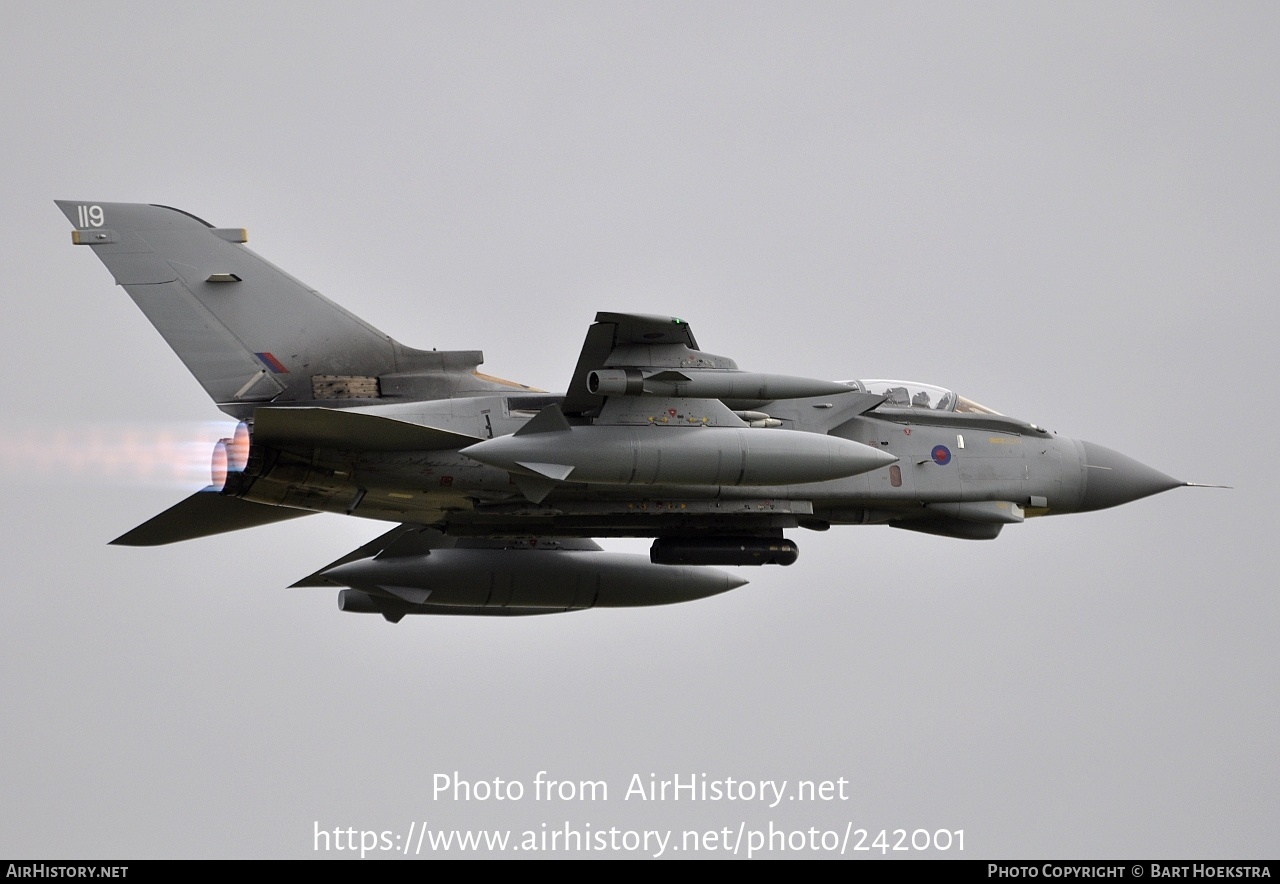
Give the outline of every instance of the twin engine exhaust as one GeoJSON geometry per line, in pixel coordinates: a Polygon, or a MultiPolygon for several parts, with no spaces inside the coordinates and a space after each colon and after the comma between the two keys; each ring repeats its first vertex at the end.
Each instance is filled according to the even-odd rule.
{"type": "Polygon", "coordinates": [[[246,422],[241,421],[237,426],[232,437],[219,440],[214,446],[211,461],[211,485],[214,490],[221,491],[225,488],[229,473],[241,473],[247,468],[250,446],[250,432],[246,422]]]}

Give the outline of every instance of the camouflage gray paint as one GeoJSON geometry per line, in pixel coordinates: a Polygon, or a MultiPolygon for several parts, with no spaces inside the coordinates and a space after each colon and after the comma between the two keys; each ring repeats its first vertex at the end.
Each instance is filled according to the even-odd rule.
{"type": "Polygon", "coordinates": [[[58,201],[74,228],[73,243],[90,246],[224,412],[242,421],[235,435],[214,446],[214,484],[114,541],[126,545],[163,544],[325,511],[393,522],[397,527],[295,585],[343,587],[342,610],[380,613],[393,622],[410,613],[505,615],[672,603],[724,592],[746,581],[704,565],[791,564],[798,551],[785,530],[873,523],[962,539],[990,539],[1026,518],[1108,508],[1187,484],[1094,443],[1066,439],[928,385],[894,381],[838,382],[742,371],[732,360],[700,350],[687,322],[669,317],[599,312],[587,336],[565,395],[553,395],[479,373],[480,351],[425,351],[401,345],[251,252],[241,229],[216,228],[183,211],[152,205],[58,201]],[[651,557],[605,553],[586,537],[654,536],[651,557]]]}

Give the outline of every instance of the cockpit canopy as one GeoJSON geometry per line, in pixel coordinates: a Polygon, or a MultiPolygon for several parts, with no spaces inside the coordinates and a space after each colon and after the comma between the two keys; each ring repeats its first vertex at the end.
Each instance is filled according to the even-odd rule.
{"type": "Polygon", "coordinates": [[[864,392],[887,395],[884,405],[891,407],[928,409],[938,411],[996,415],[999,413],[967,398],[956,395],[953,391],[932,385],[911,381],[880,379],[850,380],[841,382],[864,392]]]}

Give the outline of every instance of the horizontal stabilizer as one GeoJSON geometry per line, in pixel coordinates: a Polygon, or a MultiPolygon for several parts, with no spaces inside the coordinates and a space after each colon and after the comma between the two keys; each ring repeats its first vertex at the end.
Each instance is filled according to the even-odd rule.
{"type": "Polygon", "coordinates": [[[254,411],[254,441],[275,447],[295,447],[385,451],[445,450],[467,446],[481,440],[475,437],[353,410],[314,408],[279,408],[261,407],[254,411]]]}
{"type": "Polygon", "coordinates": [[[312,514],[308,511],[262,504],[223,495],[211,486],[196,493],[111,542],[115,546],[156,546],[278,522],[312,514]]]}

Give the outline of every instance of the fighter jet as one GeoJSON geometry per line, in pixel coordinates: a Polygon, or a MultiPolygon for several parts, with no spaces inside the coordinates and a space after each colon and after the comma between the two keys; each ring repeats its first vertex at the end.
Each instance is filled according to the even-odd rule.
{"type": "Polygon", "coordinates": [[[71,241],[94,251],[223,412],[240,421],[233,435],[214,444],[211,485],[112,542],[126,547],[165,544],[325,512],[392,522],[394,528],[294,585],[339,588],[340,610],[380,614],[393,623],[408,614],[521,615],[690,601],[742,586],[746,580],[713,566],[791,565],[799,549],[784,531],[878,524],[952,538],[987,540],[1030,517],[1102,510],[1188,484],[1114,451],[1052,433],[931,384],[881,379],[831,381],[739,369],[734,360],[701,350],[688,323],[681,318],[600,312],[590,326],[565,394],[551,394],[481,373],[482,352],[417,350],[392,339],[250,251],[243,228],[218,228],[187,212],[159,205],[57,201],[74,228],[71,241]],[[649,557],[604,552],[592,537],[654,537],[649,557]]]}

